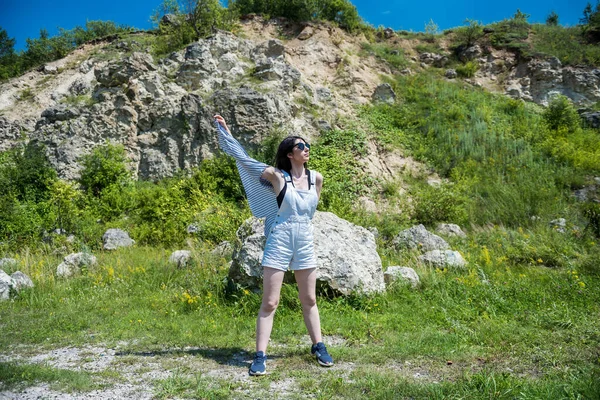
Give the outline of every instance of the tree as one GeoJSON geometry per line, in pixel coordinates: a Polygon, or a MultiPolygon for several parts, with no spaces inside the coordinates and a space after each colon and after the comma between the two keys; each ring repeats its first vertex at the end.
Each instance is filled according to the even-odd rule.
{"type": "Polygon", "coordinates": [[[14,38],[9,38],[8,33],[0,26],[0,64],[3,64],[2,60],[8,59],[10,57],[14,54],[14,46],[16,42],[14,38]]]}
{"type": "Polygon", "coordinates": [[[530,14],[523,13],[520,9],[517,9],[516,13],[513,15],[512,20],[515,24],[522,25],[528,25],[528,20],[530,16],[530,14]]]}
{"type": "Polygon", "coordinates": [[[588,2],[583,12],[583,16],[580,20],[580,23],[584,25],[586,25],[589,23],[591,15],[592,15],[592,7],[591,3],[588,2]]]}
{"type": "Polygon", "coordinates": [[[554,11],[551,11],[546,20],[546,24],[550,26],[557,26],[559,23],[559,18],[558,14],[554,11]]]}
{"type": "Polygon", "coordinates": [[[456,30],[456,38],[459,44],[468,47],[472,46],[477,40],[483,36],[483,27],[478,21],[474,20],[467,19],[464,21],[466,24],[466,26],[460,27],[456,30]]]}

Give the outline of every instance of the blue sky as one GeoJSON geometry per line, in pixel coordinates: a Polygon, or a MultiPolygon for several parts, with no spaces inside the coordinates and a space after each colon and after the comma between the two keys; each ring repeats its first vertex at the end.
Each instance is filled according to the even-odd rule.
{"type": "MultiPolygon", "coordinates": [[[[560,23],[564,25],[576,25],[588,0],[547,0],[523,1],[509,0],[489,2],[478,0],[457,0],[452,2],[440,0],[420,1],[375,0],[353,0],[362,18],[375,26],[381,25],[398,29],[423,31],[426,23],[431,19],[438,25],[440,30],[461,25],[466,18],[477,20],[486,24],[510,17],[518,9],[531,15],[530,22],[544,22],[547,15],[553,10],[559,15],[560,23]]],[[[9,36],[17,40],[16,49],[25,49],[25,37],[39,38],[39,28],[46,28],[52,36],[58,32],[57,26],[70,29],[77,25],[85,25],[86,20],[109,20],[143,29],[151,28],[149,18],[153,11],[161,4],[163,0],[94,0],[90,1],[78,0],[0,0],[0,26],[8,32],[9,36]]]]}

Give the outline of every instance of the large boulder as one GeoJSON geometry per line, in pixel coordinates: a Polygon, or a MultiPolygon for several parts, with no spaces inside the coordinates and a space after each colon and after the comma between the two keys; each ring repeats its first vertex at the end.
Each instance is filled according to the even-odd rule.
{"type": "Polygon", "coordinates": [[[420,250],[422,252],[428,252],[434,250],[446,250],[451,248],[445,240],[438,236],[429,232],[422,224],[412,227],[399,233],[392,241],[393,245],[398,249],[402,249],[404,248],[420,250]]]}
{"type": "Polygon", "coordinates": [[[425,264],[433,267],[442,268],[463,268],[467,264],[463,257],[458,251],[446,250],[433,250],[419,256],[419,261],[425,264]]]}
{"type": "Polygon", "coordinates": [[[103,240],[103,249],[108,250],[114,250],[121,247],[128,247],[134,245],[135,241],[129,237],[128,233],[122,230],[118,229],[108,229],[104,234],[102,238],[103,240]]]}
{"type": "Polygon", "coordinates": [[[61,264],[58,265],[57,270],[57,276],[62,277],[69,277],[79,273],[82,267],[89,267],[95,265],[97,261],[96,257],[90,254],[81,252],[79,253],[73,253],[66,256],[61,264]]]}
{"type": "MultiPolygon", "coordinates": [[[[313,220],[314,226],[314,233],[315,253],[317,260],[317,280],[319,285],[324,285],[332,291],[346,295],[354,293],[363,293],[367,294],[384,291],[385,287],[381,262],[376,250],[376,244],[373,234],[366,229],[352,224],[330,213],[322,212],[317,212],[313,220]]],[[[238,235],[241,245],[235,250],[229,276],[233,282],[245,287],[260,287],[262,280],[262,270],[261,261],[266,240],[263,232],[264,226],[262,221],[255,218],[250,218],[238,230],[238,235]]]]}

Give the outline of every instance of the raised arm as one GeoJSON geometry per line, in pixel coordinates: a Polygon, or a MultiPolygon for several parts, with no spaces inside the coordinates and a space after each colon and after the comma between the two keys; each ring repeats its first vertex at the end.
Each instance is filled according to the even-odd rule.
{"type": "Polygon", "coordinates": [[[285,184],[285,177],[281,171],[269,165],[263,172],[260,179],[264,179],[271,183],[275,194],[279,194],[279,193],[283,188],[285,184]]]}

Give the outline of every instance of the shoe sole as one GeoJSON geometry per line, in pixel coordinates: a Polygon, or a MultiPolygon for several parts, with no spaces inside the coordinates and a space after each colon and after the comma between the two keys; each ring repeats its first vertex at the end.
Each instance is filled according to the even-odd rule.
{"type": "Polygon", "coordinates": [[[317,359],[318,364],[324,367],[331,367],[335,364],[331,363],[325,363],[317,359]]]}
{"type": "Polygon", "coordinates": [[[266,375],[266,371],[264,372],[259,372],[249,371],[249,375],[252,376],[262,376],[266,375]]]}

